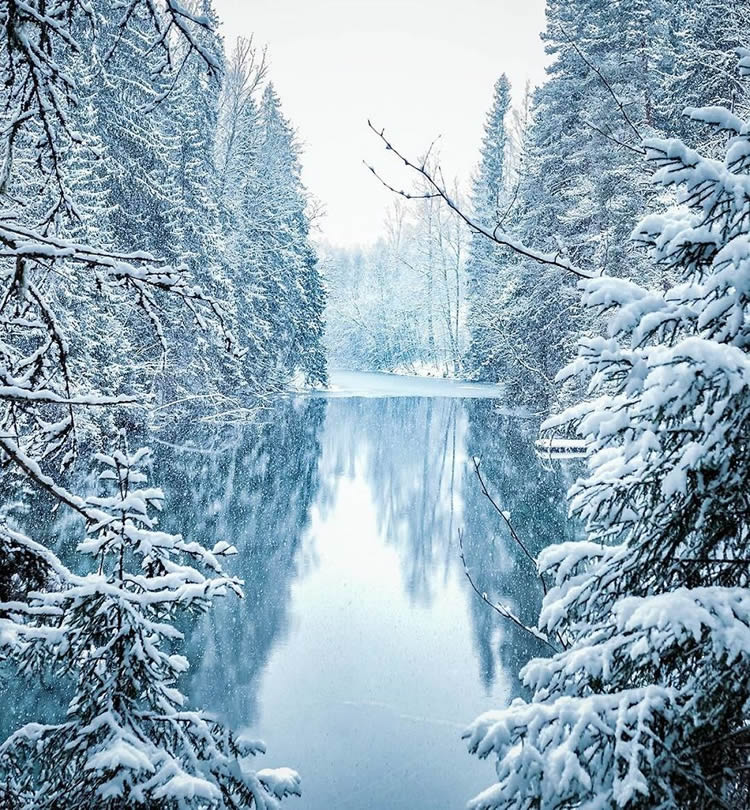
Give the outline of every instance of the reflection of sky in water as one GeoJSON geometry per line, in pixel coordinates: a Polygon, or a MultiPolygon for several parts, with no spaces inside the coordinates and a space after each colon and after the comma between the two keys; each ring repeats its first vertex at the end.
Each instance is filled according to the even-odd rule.
{"type": "MultiPolygon", "coordinates": [[[[492,401],[421,397],[396,399],[312,399],[281,403],[261,435],[243,435],[209,458],[176,451],[162,452],[162,462],[177,483],[182,512],[173,519],[208,539],[228,538],[238,545],[237,570],[246,581],[247,598],[239,609],[226,604],[199,620],[187,644],[192,666],[190,692],[194,700],[265,740],[269,753],[262,764],[295,766],[303,776],[303,798],[292,804],[302,810],[337,808],[458,808],[492,780],[491,764],[469,758],[459,734],[478,713],[504,704],[520,690],[515,678],[518,667],[534,652],[527,639],[478,602],[464,580],[458,556],[457,530],[464,526],[467,559],[481,588],[533,620],[538,604],[538,586],[480,494],[467,460],[474,454],[484,454],[487,474],[524,532],[537,534],[562,527],[562,481],[537,467],[532,451],[533,431],[520,421],[496,415],[492,401]]],[[[541,544],[560,538],[545,535],[541,544]]]]}
{"type": "MultiPolygon", "coordinates": [[[[208,709],[266,741],[269,753],[258,766],[288,765],[301,771],[304,797],[287,803],[298,810],[434,810],[454,810],[492,781],[492,765],[469,756],[460,737],[463,727],[482,711],[500,706],[520,692],[515,673],[538,648],[479,601],[464,579],[458,555],[457,531],[463,527],[467,562],[479,587],[533,623],[539,603],[539,585],[480,492],[468,460],[478,454],[493,491],[533,550],[564,537],[564,476],[541,468],[533,453],[534,425],[501,413],[494,400],[420,396],[395,398],[304,398],[280,401],[263,425],[207,435],[195,427],[174,438],[163,432],[151,442],[156,455],[152,483],[163,486],[168,497],[161,527],[209,544],[227,538],[240,549],[232,569],[245,580],[245,600],[223,602],[191,623],[184,647],[192,668],[184,687],[196,706],[208,709]]],[[[13,727],[24,719],[39,719],[41,703],[51,712],[55,694],[25,690],[13,696],[13,712],[4,719],[13,727]]],[[[60,515],[52,533],[63,557],[78,537],[76,520],[60,515]]]]}

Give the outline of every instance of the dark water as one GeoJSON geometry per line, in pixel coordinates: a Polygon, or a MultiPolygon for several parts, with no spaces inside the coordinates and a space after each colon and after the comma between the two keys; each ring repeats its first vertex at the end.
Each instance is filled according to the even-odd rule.
{"type": "MultiPolygon", "coordinates": [[[[216,712],[237,729],[248,729],[267,743],[268,753],[257,766],[291,766],[303,776],[303,797],[287,803],[298,810],[454,810],[492,781],[492,765],[469,756],[460,738],[462,729],[481,711],[502,706],[520,692],[516,674],[527,658],[542,652],[537,642],[488,609],[467,585],[459,556],[458,531],[462,528],[467,562],[479,589],[511,606],[526,622],[535,622],[541,594],[533,571],[482,494],[469,460],[476,454],[495,496],[533,552],[566,536],[564,493],[569,480],[559,468],[545,469],[532,450],[537,427],[532,421],[502,414],[497,400],[444,397],[341,397],[280,399],[261,424],[212,433],[197,427],[151,437],[155,460],[152,481],[168,493],[162,527],[210,545],[224,538],[239,548],[231,570],[245,580],[245,600],[221,600],[213,611],[196,619],[188,631],[184,650],[191,662],[191,673],[182,686],[196,706],[216,712]]],[[[16,695],[13,722],[38,718],[39,694],[16,695]]],[[[60,551],[76,526],[61,519],[54,529],[60,551]]]]}

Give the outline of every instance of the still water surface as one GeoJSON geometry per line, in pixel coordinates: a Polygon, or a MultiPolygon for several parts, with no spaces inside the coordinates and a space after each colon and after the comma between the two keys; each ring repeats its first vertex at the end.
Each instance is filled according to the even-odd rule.
{"type": "Polygon", "coordinates": [[[564,492],[568,482],[560,469],[546,469],[533,453],[536,424],[501,407],[495,390],[461,389],[448,382],[426,389],[420,384],[346,375],[335,379],[336,397],[289,397],[278,402],[263,424],[208,438],[200,432],[157,438],[155,480],[168,491],[166,527],[212,544],[226,538],[239,548],[232,568],[247,584],[243,603],[226,602],[196,621],[186,644],[192,667],[187,690],[195,704],[212,710],[266,741],[269,753],[258,766],[289,765],[301,772],[304,796],[288,803],[299,810],[434,810],[458,808],[492,781],[492,765],[469,756],[460,738],[463,727],[484,710],[501,706],[522,692],[516,678],[519,667],[541,649],[481,603],[466,582],[459,556],[458,529],[463,529],[467,563],[479,587],[533,623],[540,600],[538,582],[479,490],[470,462],[476,454],[499,502],[510,511],[517,530],[534,550],[564,538],[566,530],[564,492]]]}

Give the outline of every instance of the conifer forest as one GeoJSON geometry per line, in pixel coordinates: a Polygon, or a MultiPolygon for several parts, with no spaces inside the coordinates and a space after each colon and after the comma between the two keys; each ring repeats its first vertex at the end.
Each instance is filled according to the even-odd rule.
{"type": "Polygon", "coordinates": [[[0,0],[0,810],[748,810],[750,806],[750,0],[101,0],[0,0]]]}

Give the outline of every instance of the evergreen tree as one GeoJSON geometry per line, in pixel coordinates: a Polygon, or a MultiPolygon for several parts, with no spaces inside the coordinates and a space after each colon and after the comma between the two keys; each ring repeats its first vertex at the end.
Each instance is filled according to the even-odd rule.
{"type": "MultiPolygon", "coordinates": [[[[540,624],[561,648],[552,658],[532,660],[521,673],[534,698],[480,717],[468,731],[470,749],[482,756],[497,755],[497,783],[471,802],[473,808],[643,808],[741,808],[749,802],[748,757],[750,686],[750,596],[747,561],[750,472],[747,450],[750,421],[750,224],[749,220],[750,123],[723,108],[688,109],[689,117],[730,135],[722,161],[708,159],[676,139],[647,139],[647,157],[657,168],[655,180],[665,187],[678,186],[683,209],[646,218],[636,229],[635,239],[650,246],[657,265],[673,283],[646,288],[636,281],[603,276],[584,282],[585,304],[598,312],[613,311],[607,337],[584,338],[569,372],[591,380],[590,397],[547,422],[547,430],[576,430],[589,446],[589,472],[571,490],[573,512],[585,526],[588,539],[551,546],[539,555],[539,568],[554,581],[543,605],[540,624]]],[[[741,51],[741,70],[750,77],[750,50],[741,51]]]]}
{"type": "MultiPolygon", "coordinates": [[[[551,1],[547,8],[546,50],[555,59],[548,70],[549,78],[535,95],[518,202],[509,230],[536,249],[560,254],[580,266],[601,268],[605,272],[617,275],[638,266],[639,259],[626,240],[646,192],[645,176],[638,171],[638,147],[651,88],[644,85],[647,73],[633,63],[641,53],[631,40],[644,30],[652,16],[638,14],[632,3],[608,4],[584,0],[571,3],[551,1]]],[[[503,379],[514,398],[543,404],[555,396],[552,380],[559,366],[568,358],[577,335],[592,327],[580,311],[574,280],[552,268],[539,268],[536,263],[502,256],[504,268],[489,298],[490,337],[485,344],[484,361],[495,379],[503,379]]]]}
{"type": "MultiPolygon", "coordinates": [[[[248,341],[241,341],[237,328],[236,291],[227,264],[226,237],[219,199],[220,181],[215,162],[215,145],[218,137],[221,76],[219,71],[207,73],[196,60],[187,58],[179,77],[166,99],[160,105],[164,125],[174,145],[170,169],[175,191],[170,217],[179,236],[176,251],[202,289],[222,302],[227,325],[242,352],[248,341]]],[[[234,395],[242,388],[238,365],[220,341],[195,333],[187,313],[176,311],[171,314],[169,332],[170,358],[162,383],[164,399],[171,401],[201,392],[200,402],[203,409],[211,405],[206,397],[215,394],[217,403],[226,406],[225,395],[234,395]]],[[[217,32],[219,21],[210,0],[202,0],[196,6],[202,18],[208,21],[210,27],[196,33],[201,45],[224,71],[223,43],[217,32]]],[[[243,393],[253,395],[263,391],[262,381],[256,379],[243,393]]]]}
{"type": "Polygon", "coordinates": [[[323,383],[326,378],[325,361],[321,346],[324,291],[316,266],[317,258],[309,240],[309,222],[306,214],[307,194],[300,179],[299,150],[293,129],[281,110],[281,103],[270,83],[264,91],[259,110],[260,137],[257,149],[256,163],[245,187],[242,202],[243,227],[251,246],[249,271],[246,283],[252,284],[255,294],[255,312],[265,331],[265,342],[260,348],[270,379],[282,380],[299,368],[309,381],[323,383]]]}
{"type": "MultiPolygon", "coordinates": [[[[474,218],[484,226],[492,228],[503,218],[503,209],[507,204],[508,179],[506,168],[508,141],[506,121],[510,107],[510,84],[504,73],[495,83],[492,104],[486,119],[480,155],[480,162],[474,181],[471,201],[474,218]]],[[[497,275],[499,256],[487,239],[476,233],[472,234],[466,267],[469,301],[469,318],[471,338],[469,363],[475,374],[482,378],[492,376],[492,371],[487,369],[489,342],[487,332],[492,329],[492,313],[486,305],[502,284],[497,275]]]]}
{"type": "Polygon", "coordinates": [[[177,215],[179,194],[174,169],[179,155],[179,140],[166,124],[167,100],[174,79],[161,70],[160,55],[154,51],[148,10],[139,4],[124,31],[120,27],[118,17],[112,14],[109,1],[96,0],[98,30],[97,41],[99,86],[96,102],[99,109],[108,111],[98,134],[105,146],[109,165],[108,188],[112,215],[108,224],[115,247],[124,249],[136,241],[155,254],[164,255],[174,261],[180,258],[182,238],[180,221],[177,215]],[[138,78],[146,71],[156,78],[146,83],[138,78]]]}
{"type": "Polygon", "coordinates": [[[96,573],[69,577],[62,590],[36,595],[32,607],[33,619],[21,630],[27,641],[18,654],[20,667],[33,670],[51,654],[60,674],[71,676],[76,686],[64,721],[54,724],[27,723],[0,745],[0,800],[8,798],[4,784],[38,810],[141,807],[186,808],[275,808],[282,797],[299,793],[299,777],[289,769],[250,771],[243,758],[265,751],[262,744],[237,736],[207,714],[185,708],[185,698],[174,685],[188,667],[187,659],[173,651],[181,636],[172,623],[177,611],[208,607],[211,599],[232,591],[240,593],[240,581],[224,575],[219,560],[237,551],[223,540],[211,550],[158,530],[152,510],[161,511],[164,498],[161,490],[147,486],[143,468],[150,458],[147,448],[130,454],[122,437],[111,455],[98,455],[103,494],[89,497],[81,507],[88,524],[88,536],[77,549],[91,558],[96,573]]]}
{"type": "MultiPolygon", "coordinates": [[[[536,91],[516,205],[501,228],[535,250],[556,254],[576,265],[612,275],[645,279],[654,272],[628,239],[642,206],[655,204],[655,193],[643,168],[641,138],[671,131],[675,116],[704,93],[710,104],[732,104],[739,95],[724,55],[716,56],[721,44],[735,48],[748,12],[745,5],[721,2],[698,4],[640,0],[604,4],[596,0],[549,0],[544,38],[552,58],[547,81],[536,91]],[[719,43],[714,20],[725,18],[719,43]]],[[[494,257],[499,270],[493,283],[479,293],[483,340],[481,349],[472,355],[472,365],[486,378],[504,381],[514,399],[538,404],[545,409],[556,397],[569,398],[573,392],[560,392],[552,382],[557,369],[571,358],[576,337],[599,328],[593,317],[581,309],[573,279],[548,266],[504,254],[494,257]]],[[[684,125],[678,124],[676,135],[684,135],[684,125]]],[[[485,251],[500,253],[488,243],[485,251]]]]}
{"type": "MultiPolygon", "coordinates": [[[[70,117],[79,138],[65,156],[66,173],[75,205],[75,216],[56,222],[59,236],[106,249],[115,249],[110,223],[117,214],[109,189],[111,174],[107,148],[100,134],[105,128],[97,98],[101,64],[94,28],[81,22],[76,33],[85,47],[70,56],[69,70],[77,78],[77,103],[72,107],[70,117]]],[[[120,291],[102,283],[96,274],[88,274],[74,287],[61,281],[51,283],[59,312],[60,323],[65,333],[98,337],[81,342],[81,351],[69,359],[75,375],[88,389],[114,396],[120,389],[122,379],[129,371],[123,361],[123,349],[131,340],[116,313],[133,310],[128,298],[120,291]]],[[[92,415],[101,428],[110,433],[113,427],[112,414],[101,412],[92,415]]]]}
{"type": "Polygon", "coordinates": [[[663,17],[658,40],[655,44],[655,80],[663,91],[655,98],[654,113],[658,128],[679,136],[697,139],[701,147],[710,151],[712,155],[721,158],[724,137],[708,127],[697,133],[694,124],[681,117],[685,106],[728,106],[736,112],[747,103],[742,81],[735,68],[735,50],[743,45],[750,20],[750,10],[747,3],[736,3],[729,0],[709,0],[699,3],[677,0],[663,17]]]}
{"type": "Polygon", "coordinates": [[[222,179],[225,189],[220,199],[223,229],[226,239],[223,253],[227,272],[233,292],[236,328],[239,344],[248,349],[241,365],[244,382],[251,389],[264,383],[272,388],[278,381],[271,376],[266,349],[270,336],[259,311],[259,298],[262,294],[253,271],[258,260],[258,255],[255,235],[247,219],[247,207],[256,192],[255,179],[257,171],[258,151],[261,134],[258,108],[253,98],[248,97],[237,112],[237,120],[231,123],[234,130],[231,151],[225,156],[222,179]]]}

